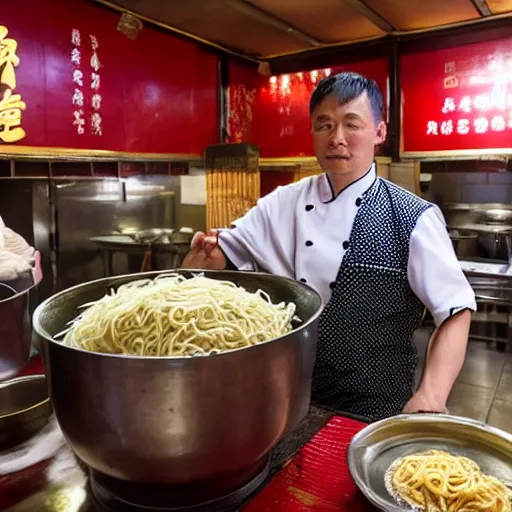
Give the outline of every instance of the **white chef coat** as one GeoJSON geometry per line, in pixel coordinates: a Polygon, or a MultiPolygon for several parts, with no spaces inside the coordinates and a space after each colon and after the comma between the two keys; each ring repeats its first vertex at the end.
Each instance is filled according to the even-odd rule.
{"type": "MultiPolygon", "coordinates": [[[[234,228],[221,231],[219,237],[220,246],[231,262],[240,270],[254,270],[263,269],[271,273],[307,282],[328,302],[345,252],[362,195],[376,180],[376,172],[374,164],[367,173],[335,196],[328,178],[325,174],[304,179],[296,183],[277,189],[263,198],[243,217],[234,222],[234,228]]],[[[422,213],[411,236],[408,265],[408,281],[412,290],[430,312],[438,326],[455,313],[466,308],[476,310],[475,295],[462,270],[455,254],[442,213],[436,205],[422,213]]]]}

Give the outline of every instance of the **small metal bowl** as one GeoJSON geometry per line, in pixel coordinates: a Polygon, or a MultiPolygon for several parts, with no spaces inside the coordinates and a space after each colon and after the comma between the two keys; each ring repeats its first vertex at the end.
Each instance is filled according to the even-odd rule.
{"type": "Polygon", "coordinates": [[[386,474],[393,463],[405,456],[434,449],[444,451],[469,458],[478,464],[483,472],[501,480],[509,487],[512,483],[512,435],[472,419],[440,414],[412,414],[391,417],[369,425],[353,437],[348,452],[348,464],[353,480],[366,497],[381,510],[388,512],[404,512],[411,511],[410,507],[398,503],[389,493],[386,484],[386,474]]]}
{"type": "Polygon", "coordinates": [[[40,431],[47,422],[52,412],[52,407],[49,399],[47,382],[44,375],[30,375],[16,378],[0,383],[0,451],[10,448],[27,440],[40,431]]]}

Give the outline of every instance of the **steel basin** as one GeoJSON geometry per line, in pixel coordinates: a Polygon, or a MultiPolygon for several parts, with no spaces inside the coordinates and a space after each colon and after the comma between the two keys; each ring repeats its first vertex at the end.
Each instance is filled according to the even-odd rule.
{"type": "Polygon", "coordinates": [[[47,383],[44,375],[30,375],[11,379],[0,384],[0,450],[6,450],[29,439],[39,431],[47,423],[52,411],[48,395],[47,383]]]}
{"type": "Polygon", "coordinates": [[[35,283],[31,272],[14,281],[6,283],[0,283],[0,383],[18,374],[29,362],[32,337],[32,328],[29,308],[30,304],[30,292],[39,284],[40,280],[35,283]]]}
{"type": "MultiPolygon", "coordinates": [[[[75,315],[77,306],[101,297],[111,288],[142,277],[155,276],[162,272],[113,277],[83,284],[64,291],[43,302],[34,313],[33,324],[42,346],[51,401],[61,428],[78,457],[92,468],[114,478],[137,482],[177,485],[228,478],[233,475],[256,472],[271,450],[306,414],[309,406],[312,375],[316,349],[318,319],[322,308],[321,296],[307,286],[289,279],[259,273],[207,271],[205,276],[233,281],[251,291],[261,288],[275,301],[294,301],[297,305],[297,315],[304,321],[299,327],[281,338],[259,345],[209,357],[169,358],[132,357],[91,353],[64,346],[52,339],[75,315]]],[[[189,271],[178,271],[189,276],[189,271]]]]}

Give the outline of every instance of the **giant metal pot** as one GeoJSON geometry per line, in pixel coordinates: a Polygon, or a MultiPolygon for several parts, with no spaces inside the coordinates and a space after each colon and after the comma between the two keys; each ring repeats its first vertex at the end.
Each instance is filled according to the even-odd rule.
{"type": "Polygon", "coordinates": [[[174,357],[158,358],[97,354],[63,346],[52,338],[76,315],[78,306],[101,297],[111,288],[143,277],[154,277],[162,272],[113,277],[86,283],[61,292],[42,303],[34,313],[33,324],[42,346],[50,395],[60,427],[79,458],[93,469],[111,477],[135,482],[177,485],[228,478],[232,475],[256,473],[271,450],[307,413],[316,348],[318,319],[322,308],[321,297],[308,286],[288,279],[260,273],[207,271],[206,277],[233,281],[250,291],[265,290],[274,301],[294,301],[297,306],[297,314],[304,323],[281,338],[259,345],[207,357],[174,357]]]}

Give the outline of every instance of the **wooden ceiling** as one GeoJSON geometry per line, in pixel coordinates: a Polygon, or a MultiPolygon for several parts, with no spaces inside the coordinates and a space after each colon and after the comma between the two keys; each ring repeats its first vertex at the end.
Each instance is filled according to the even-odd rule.
{"type": "Polygon", "coordinates": [[[434,29],[448,25],[468,23],[500,16],[512,15],[512,0],[95,0],[120,10],[127,10],[147,21],[152,21],[241,54],[263,60],[286,54],[306,51],[331,45],[357,42],[380,38],[392,34],[434,29]]]}

